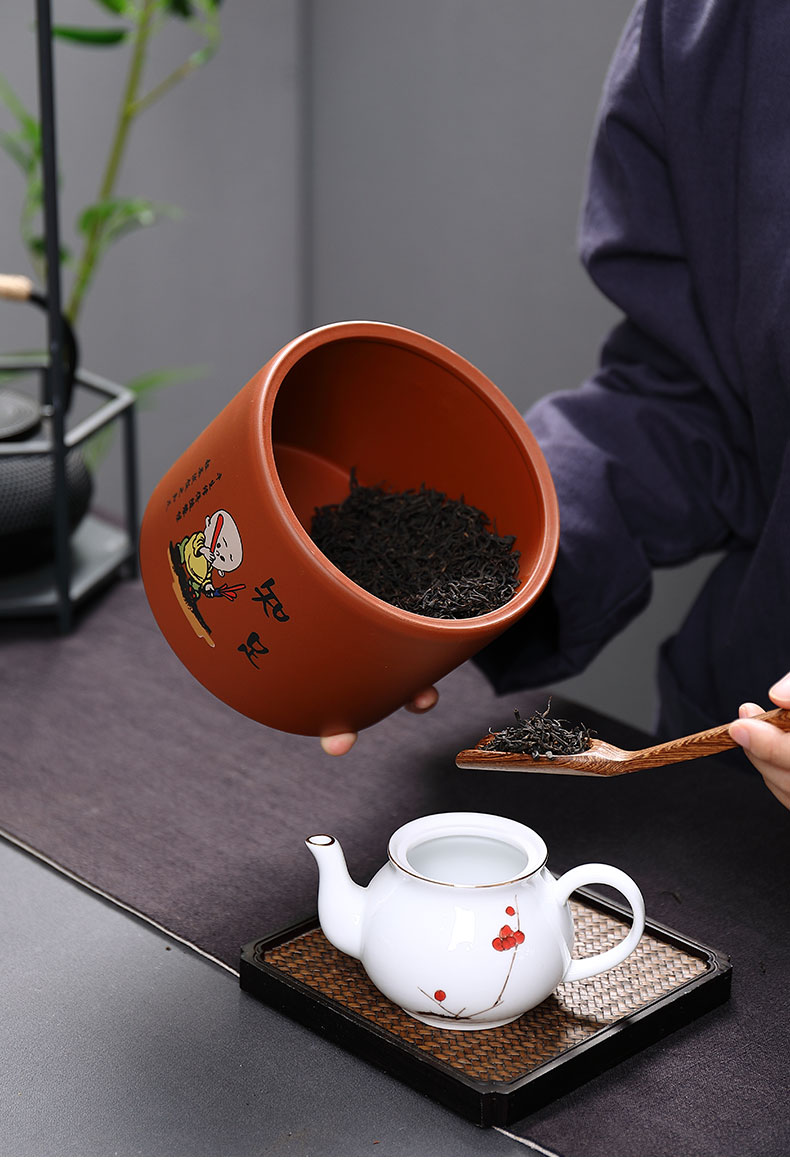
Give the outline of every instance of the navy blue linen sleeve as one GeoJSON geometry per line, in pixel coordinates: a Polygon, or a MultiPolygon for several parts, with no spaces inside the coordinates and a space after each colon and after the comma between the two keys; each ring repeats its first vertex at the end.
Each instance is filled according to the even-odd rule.
{"type": "MultiPolygon", "coordinates": [[[[560,501],[561,539],[557,563],[546,592],[522,621],[478,655],[477,661],[499,692],[543,684],[578,673],[649,602],[654,568],[683,563],[704,553],[753,541],[760,523],[760,503],[749,453],[752,424],[720,351],[715,329],[726,322],[725,284],[716,285],[715,263],[698,263],[685,231],[683,194],[674,177],[665,113],[666,11],[676,4],[638,4],[621,38],[604,90],[580,228],[581,257],[594,282],[625,316],[603,346],[598,372],[580,387],[543,398],[526,416],[547,458],[560,501]],[[700,286],[706,271],[714,284],[700,286]]],[[[716,29],[701,28],[710,5],[684,0],[684,13],[671,50],[680,58],[700,39],[715,40],[716,29]]]]}

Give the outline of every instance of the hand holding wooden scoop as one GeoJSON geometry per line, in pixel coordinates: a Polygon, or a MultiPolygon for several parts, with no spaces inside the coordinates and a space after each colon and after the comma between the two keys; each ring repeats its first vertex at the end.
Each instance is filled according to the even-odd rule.
{"type": "MultiPolygon", "coordinates": [[[[638,750],[623,750],[602,739],[592,739],[589,748],[570,754],[533,756],[529,753],[504,752],[481,747],[492,740],[493,733],[481,738],[476,747],[458,752],[455,763],[459,768],[501,770],[607,777],[704,757],[735,747],[736,743],[730,735],[728,723],[693,734],[638,750]]],[[[754,717],[767,721],[790,733],[790,709],[777,708],[754,717]]]]}

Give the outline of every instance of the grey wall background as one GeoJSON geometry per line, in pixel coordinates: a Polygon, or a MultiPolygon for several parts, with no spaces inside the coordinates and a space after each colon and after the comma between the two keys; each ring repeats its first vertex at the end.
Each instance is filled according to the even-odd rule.
{"type": "MultiPolygon", "coordinates": [[[[617,316],[587,280],[576,259],[575,232],[592,127],[603,78],[632,0],[225,0],[220,54],[136,125],[121,190],[179,204],[185,215],[121,242],[102,270],[80,324],[84,365],[119,382],[158,366],[204,364],[208,373],[167,388],[139,418],[142,502],[169,465],[270,355],[305,328],[345,318],[374,318],[413,327],[452,346],[484,371],[522,409],[548,390],[577,385],[594,366],[600,341],[617,316]]],[[[76,208],[93,198],[119,91],[120,54],[58,46],[56,58],[63,234],[69,242],[76,208]]],[[[562,687],[569,694],[649,727],[654,712],[653,667],[656,643],[675,627],[707,564],[658,576],[653,606],[582,675],[562,687]]],[[[32,106],[36,101],[32,0],[10,0],[0,14],[0,69],[32,106]]],[[[16,226],[22,186],[10,161],[0,156],[0,269],[28,272],[16,226]]],[[[40,344],[44,325],[26,306],[0,307],[0,350],[40,344]]],[[[149,67],[153,82],[195,47],[176,24],[156,44],[149,67]]],[[[63,23],[97,19],[91,0],[56,0],[56,18],[63,23]]],[[[110,505],[117,498],[119,484],[108,467],[99,482],[110,505]]]]}
{"type": "MultiPolygon", "coordinates": [[[[270,355],[300,330],[301,6],[288,0],[227,0],[220,52],[206,67],[189,77],[135,123],[118,193],[179,205],[184,215],[122,239],[107,256],[79,321],[83,365],[120,383],[159,366],[201,366],[206,372],[165,389],[138,415],[142,503],[166,469],[270,355]]],[[[64,242],[76,247],[75,216],[96,195],[127,67],[126,48],[92,50],[57,42],[55,50],[58,146],[62,173],[61,225],[64,242]]],[[[0,69],[31,107],[38,107],[33,0],[9,0],[0,11],[0,69]]],[[[23,183],[6,156],[0,157],[0,268],[30,273],[18,236],[17,221],[23,183]]],[[[170,21],[154,44],[146,74],[151,87],[202,45],[179,21],[170,21]]],[[[0,350],[42,342],[44,319],[26,306],[0,306],[0,350]]],[[[53,19],[60,23],[107,23],[93,0],[53,0],[53,19]]],[[[99,499],[113,500],[120,483],[105,477],[99,499]]]]}

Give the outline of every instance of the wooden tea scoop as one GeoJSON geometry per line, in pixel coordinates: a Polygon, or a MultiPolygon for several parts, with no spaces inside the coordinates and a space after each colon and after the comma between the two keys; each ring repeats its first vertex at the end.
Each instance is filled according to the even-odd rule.
{"type": "MultiPolygon", "coordinates": [[[[728,731],[730,723],[638,750],[623,750],[601,739],[593,739],[590,748],[574,754],[532,757],[529,753],[512,753],[479,748],[494,735],[489,734],[482,738],[477,747],[459,752],[456,757],[456,764],[459,768],[501,770],[607,777],[704,757],[737,746],[728,731]]],[[[767,721],[790,733],[790,710],[778,708],[750,718],[767,721]]]]}

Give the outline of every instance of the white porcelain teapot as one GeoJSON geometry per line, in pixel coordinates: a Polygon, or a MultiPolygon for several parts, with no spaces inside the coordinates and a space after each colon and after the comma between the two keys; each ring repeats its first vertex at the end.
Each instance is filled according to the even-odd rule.
{"type": "Polygon", "coordinates": [[[516,821],[481,813],[453,812],[422,817],[399,828],[389,841],[388,861],[365,889],[351,881],[340,844],[331,835],[313,835],[305,840],[319,867],[318,913],[323,934],[338,949],[358,959],[377,988],[411,1016],[432,1026],[461,1030],[485,1029],[506,1024],[546,999],[560,982],[584,979],[615,967],[636,948],[644,928],[645,914],[642,894],[632,879],[616,867],[594,863],[581,865],[556,878],[546,869],[547,847],[538,833],[516,821]],[[626,937],[614,947],[584,959],[572,959],[573,923],[568,898],[575,889],[592,882],[611,886],[624,895],[633,910],[633,923],[626,937]]]}

